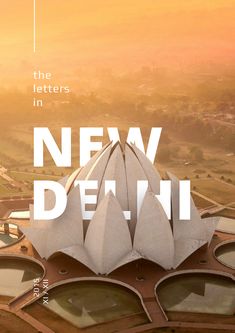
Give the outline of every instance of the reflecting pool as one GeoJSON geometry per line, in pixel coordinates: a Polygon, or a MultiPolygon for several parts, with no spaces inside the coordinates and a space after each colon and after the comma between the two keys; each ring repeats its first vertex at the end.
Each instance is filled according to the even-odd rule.
{"type": "Polygon", "coordinates": [[[193,274],[184,274],[172,277],[162,282],[157,289],[157,295],[161,304],[166,311],[181,312],[206,313],[211,314],[234,315],[235,311],[235,282],[228,278],[210,274],[197,273],[193,274]]]}
{"type": "Polygon", "coordinates": [[[66,284],[55,288],[49,291],[49,305],[44,305],[49,309],[79,328],[81,328],[117,319],[135,314],[143,313],[144,311],[140,301],[137,295],[125,288],[114,284],[94,281],[82,281],[66,284]]]}
{"type": "Polygon", "coordinates": [[[215,254],[218,260],[222,263],[234,269],[235,269],[235,242],[230,242],[232,243],[227,243],[222,245],[217,248],[215,254]]]}
{"type": "Polygon", "coordinates": [[[235,234],[235,219],[225,218],[226,217],[221,217],[217,226],[216,230],[219,231],[227,233],[235,234]]]}
{"type": "Polygon", "coordinates": [[[17,242],[22,236],[22,234],[17,225],[10,223],[2,223],[4,224],[0,224],[0,248],[11,245],[17,242]]]}
{"type": "Polygon", "coordinates": [[[36,263],[29,260],[19,258],[7,257],[0,257],[0,296],[6,296],[15,297],[33,287],[33,281],[35,278],[39,278],[43,276],[43,270],[41,266],[36,263]]]}
{"type": "Polygon", "coordinates": [[[30,217],[30,212],[28,211],[12,211],[9,216],[8,218],[13,219],[29,219],[30,217]]]}

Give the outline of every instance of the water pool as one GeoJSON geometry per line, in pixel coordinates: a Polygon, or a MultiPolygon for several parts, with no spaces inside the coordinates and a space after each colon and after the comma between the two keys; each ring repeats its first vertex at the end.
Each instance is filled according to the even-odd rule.
{"type": "Polygon", "coordinates": [[[13,219],[29,219],[30,217],[30,212],[28,211],[12,211],[9,216],[8,218],[13,219]]]}
{"type": "Polygon", "coordinates": [[[215,252],[216,257],[221,263],[226,265],[234,269],[235,269],[235,242],[231,242],[222,245],[217,248],[215,252]]]}
{"type": "Polygon", "coordinates": [[[41,266],[34,262],[29,260],[25,259],[10,257],[1,257],[0,262],[0,295],[3,296],[15,297],[20,295],[22,293],[33,287],[33,281],[35,278],[39,278],[43,276],[43,270],[41,266]]]}
{"type": "Polygon", "coordinates": [[[10,223],[2,223],[4,224],[0,224],[0,248],[11,245],[17,242],[22,236],[22,234],[17,225],[10,223]]]}
{"type": "Polygon", "coordinates": [[[131,291],[123,287],[114,284],[94,281],[81,281],[63,285],[55,288],[49,291],[49,304],[45,306],[49,309],[79,328],[87,327],[92,325],[106,322],[135,314],[143,313],[144,311],[138,296],[131,291]]]}
{"type": "Polygon", "coordinates": [[[235,219],[228,218],[224,217],[221,217],[217,226],[216,230],[222,232],[233,234],[235,234],[235,219]]]}
{"type": "Polygon", "coordinates": [[[165,311],[182,312],[203,313],[229,315],[234,315],[235,311],[235,282],[228,278],[210,274],[196,273],[194,274],[187,274],[177,275],[162,282],[158,287],[156,291],[159,300],[165,311]]]}

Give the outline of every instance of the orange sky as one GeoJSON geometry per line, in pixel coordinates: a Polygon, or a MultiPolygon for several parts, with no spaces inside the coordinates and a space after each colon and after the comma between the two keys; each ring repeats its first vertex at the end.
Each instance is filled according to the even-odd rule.
{"type": "Polygon", "coordinates": [[[20,72],[37,65],[55,66],[68,65],[75,68],[81,65],[89,66],[104,65],[123,67],[131,65],[151,64],[153,63],[166,66],[202,63],[220,63],[229,64],[234,61],[235,47],[235,26],[234,22],[235,12],[235,0],[85,0],[37,0],[37,51],[35,56],[33,52],[32,28],[33,24],[33,0],[12,0],[10,1],[1,1],[0,8],[1,17],[0,24],[0,64],[3,75],[9,74],[13,71],[20,72]]]}

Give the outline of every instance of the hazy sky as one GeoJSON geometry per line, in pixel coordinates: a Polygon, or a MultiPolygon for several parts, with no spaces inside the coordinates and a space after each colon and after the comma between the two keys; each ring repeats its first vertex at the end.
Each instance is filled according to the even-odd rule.
{"type": "Polygon", "coordinates": [[[108,65],[120,67],[153,63],[166,66],[184,65],[200,63],[220,63],[229,64],[234,61],[235,49],[235,26],[234,22],[235,12],[235,0],[229,0],[72,0],[37,0],[37,51],[35,56],[33,52],[33,0],[12,0],[8,1],[1,1],[0,8],[1,17],[0,24],[0,63],[3,73],[9,73],[13,70],[19,71],[38,64],[47,64],[47,66],[60,66],[67,63],[75,68],[81,66],[108,65]]]}

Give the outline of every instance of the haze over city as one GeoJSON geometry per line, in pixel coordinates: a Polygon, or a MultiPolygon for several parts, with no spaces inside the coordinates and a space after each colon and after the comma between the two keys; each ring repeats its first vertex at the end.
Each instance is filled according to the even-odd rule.
{"type": "Polygon", "coordinates": [[[36,54],[33,53],[33,0],[13,0],[9,3],[3,1],[0,6],[0,10],[3,15],[0,23],[1,39],[0,45],[1,51],[1,58],[0,62],[2,75],[0,85],[17,85],[16,79],[25,84],[31,77],[31,71],[36,67],[42,67],[70,77],[82,71],[88,72],[101,67],[108,67],[115,71],[125,71],[138,68],[144,65],[151,65],[173,69],[191,70],[198,67],[208,70],[231,68],[234,62],[234,43],[235,31],[234,26],[235,2],[230,0],[200,1],[172,0],[174,1],[132,0],[122,1],[89,0],[85,2],[76,0],[64,1],[60,0],[42,1],[36,1],[36,54]]]}

